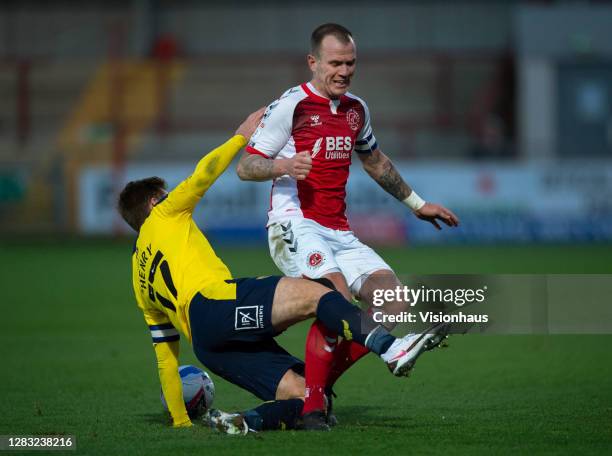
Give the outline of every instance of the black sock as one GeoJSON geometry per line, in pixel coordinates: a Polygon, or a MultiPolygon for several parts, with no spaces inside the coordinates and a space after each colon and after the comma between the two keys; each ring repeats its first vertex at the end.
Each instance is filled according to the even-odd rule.
{"type": "Polygon", "coordinates": [[[329,329],[336,332],[348,340],[353,340],[361,345],[365,346],[373,352],[379,355],[385,352],[395,339],[387,330],[373,320],[369,315],[350,303],[337,291],[332,291],[321,296],[317,309],[317,318],[329,329]],[[371,333],[372,337],[368,337],[371,333]]]}
{"type": "Polygon", "coordinates": [[[304,402],[300,399],[289,399],[287,400],[279,400],[266,402],[259,406],[243,413],[246,422],[250,429],[257,431],[295,429],[297,421],[300,417],[304,402]]]}

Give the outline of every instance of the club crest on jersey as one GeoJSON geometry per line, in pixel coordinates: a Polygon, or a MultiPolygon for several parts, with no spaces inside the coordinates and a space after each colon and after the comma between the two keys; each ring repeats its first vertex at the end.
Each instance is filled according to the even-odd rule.
{"type": "Polygon", "coordinates": [[[318,251],[312,251],[308,256],[308,267],[312,269],[313,269],[317,268],[323,264],[325,260],[325,256],[322,252],[318,251]]]}
{"type": "Polygon", "coordinates": [[[318,126],[322,125],[322,122],[320,120],[320,115],[310,115],[311,123],[310,125],[311,127],[318,126]]]}
{"type": "Polygon", "coordinates": [[[354,109],[352,108],[347,111],[346,118],[348,124],[350,128],[354,131],[358,130],[359,128],[360,120],[360,116],[358,112],[354,109]]]}

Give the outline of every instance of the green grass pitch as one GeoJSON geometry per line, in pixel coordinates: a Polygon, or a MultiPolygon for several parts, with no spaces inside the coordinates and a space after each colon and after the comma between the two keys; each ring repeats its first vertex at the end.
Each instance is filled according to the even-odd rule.
{"type": "MultiPolygon", "coordinates": [[[[423,355],[410,379],[392,378],[382,363],[371,354],[354,367],[337,385],[336,411],[341,424],[330,433],[271,432],[239,437],[221,436],[201,426],[177,430],[169,428],[159,400],[159,386],[149,333],[133,300],[130,281],[130,242],[73,241],[63,242],[4,243],[0,250],[2,277],[0,434],[75,434],[79,454],[120,455],[237,454],[407,454],[526,454],[533,453],[600,454],[612,451],[612,336],[453,336],[449,348],[423,355]]],[[[612,272],[612,246],[458,247],[425,247],[410,249],[380,249],[381,254],[398,272],[439,273],[612,272]]],[[[218,252],[236,276],[263,275],[277,273],[265,249],[219,248],[218,252]]],[[[256,405],[259,400],[216,377],[216,407],[238,411],[256,405]]],[[[301,357],[307,324],[301,324],[281,336],[281,343],[301,357]]],[[[189,347],[182,345],[181,363],[197,363],[189,347]]]]}

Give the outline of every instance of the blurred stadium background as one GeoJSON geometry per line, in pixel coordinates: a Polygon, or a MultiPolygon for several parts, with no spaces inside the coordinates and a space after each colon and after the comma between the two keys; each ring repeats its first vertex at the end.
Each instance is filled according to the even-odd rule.
{"type": "MultiPolygon", "coordinates": [[[[229,136],[247,113],[277,98],[285,89],[309,79],[305,58],[310,31],[323,21],[337,21],[352,29],[357,42],[359,60],[352,91],[368,101],[380,146],[402,167],[403,174],[425,198],[442,202],[461,216],[463,227],[440,235],[416,220],[361,172],[356,163],[349,186],[350,219],[356,232],[369,242],[392,244],[444,242],[610,242],[612,236],[612,5],[598,1],[441,1],[321,2],[208,2],[159,0],[56,2],[30,1],[4,1],[0,5],[0,232],[8,240],[12,234],[124,235],[129,231],[113,212],[115,194],[127,179],[153,174],[164,175],[173,186],[187,173],[199,157],[229,136]]],[[[229,171],[218,183],[196,217],[213,239],[263,243],[270,184],[242,183],[229,171]]]]}

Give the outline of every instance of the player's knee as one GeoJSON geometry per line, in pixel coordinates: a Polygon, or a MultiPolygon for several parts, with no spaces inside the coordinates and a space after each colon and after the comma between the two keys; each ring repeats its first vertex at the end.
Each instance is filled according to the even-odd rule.
{"type": "Polygon", "coordinates": [[[305,389],[305,382],[304,377],[289,369],[282,378],[277,388],[276,397],[277,400],[295,399],[304,399],[305,389]]]}
{"type": "Polygon", "coordinates": [[[317,307],[322,296],[330,292],[329,288],[309,279],[301,279],[303,286],[299,288],[301,295],[301,302],[299,311],[301,312],[301,319],[307,319],[316,316],[317,307]]]}
{"type": "Polygon", "coordinates": [[[281,391],[277,391],[276,400],[283,400],[296,399],[304,401],[304,397],[305,393],[303,389],[292,388],[294,389],[290,389],[281,391]]]}
{"type": "Polygon", "coordinates": [[[365,299],[366,301],[370,301],[375,290],[381,290],[394,289],[398,286],[401,286],[401,283],[393,271],[389,270],[378,270],[372,273],[363,275],[358,278],[353,285],[356,289],[361,299],[365,299]]]}

